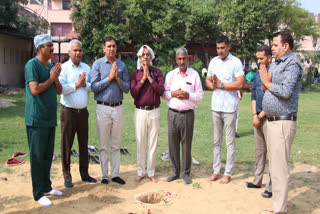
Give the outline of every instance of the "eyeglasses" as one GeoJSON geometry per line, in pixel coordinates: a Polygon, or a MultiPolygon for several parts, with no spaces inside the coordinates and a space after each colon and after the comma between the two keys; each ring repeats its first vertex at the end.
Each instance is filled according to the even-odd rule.
{"type": "Polygon", "coordinates": [[[143,52],[142,57],[147,56],[147,57],[152,55],[149,53],[144,53],[143,52]]]}

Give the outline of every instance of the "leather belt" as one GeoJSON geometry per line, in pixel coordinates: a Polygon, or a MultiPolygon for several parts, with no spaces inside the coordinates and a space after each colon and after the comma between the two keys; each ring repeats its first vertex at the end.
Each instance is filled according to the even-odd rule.
{"type": "Polygon", "coordinates": [[[267,117],[268,121],[272,121],[285,120],[296,121],[297,119],[297,117],[293,115],[286,115],[282,116],[279,116],[267,117]]]}
{"type": "Polygon", "coordinates": [[[114,103],[110,103],[99,101],[97,101],[97,104],[100,104],[112,107],[114,107],[122,105],[122,101],[114,103]]]}
{"type": "Polygon", "coordinates": [[[152,106],[137,106],[136,104],[136,108],[138,109],[147,110],[152,110],[160,107],[158,106],[160,105],[152,106]]]}
{"type": "Polygon", "coordinates": [[[184,114],[190,112],[194,111],[192,110],[194,109],[180,111],[170,108],[168,109],[177,113],[184,114]]]}
{"type": "Polygon", "coordinates": [[[66,109],[79,113],[82,111],[88,109],[86,107],[82,109],[76,109],[67,107],[63,105],[60,106],[65,109],[66,109]]]}

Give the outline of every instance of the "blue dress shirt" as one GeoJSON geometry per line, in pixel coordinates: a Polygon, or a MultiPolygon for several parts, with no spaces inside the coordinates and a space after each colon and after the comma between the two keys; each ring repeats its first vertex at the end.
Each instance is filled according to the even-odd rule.
{"type": "Polygon", "coordinates": [[[130,89],[130,84],[129,77],[126,65],[123,62],[116,58],[115,61],[117,63],[118,71],[118,76],[121,80],[119,85],[114,78],[110,83],[108,76],[109,76],[112,65],[105,56],[93,62],[91,74],[91,88],[94,93],[94,99],[98,101],[111,103],[115,103],[119,102],[123,100],[123,92],[128,93],[130,89]]]}

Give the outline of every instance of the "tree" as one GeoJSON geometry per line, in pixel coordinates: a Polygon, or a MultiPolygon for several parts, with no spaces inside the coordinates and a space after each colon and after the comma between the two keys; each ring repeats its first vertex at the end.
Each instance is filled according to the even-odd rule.
{"type": "Polygon", "coordinates": [[[319,36],[319,26],[315,21],[314,17],[310,17],[308,12],[300,7],[300,4],[295,0],[284,0],[284,6],[281,11],[281,23],[278,24],[282,24],[281,29],[290,32],[293,36],[296,43],[299,43],[301,39],[305,36],[311,36],[314,38],[318,38],[319,36]]]}
{"type": "Polygon", "coordinates": [[[24,9],[21,5],[25,5],[29,2],[26,0],[2,0],[2,2],[0,6],[0,24],[7,25],[16,28],[17,32],[25,35],[26,36],[33,36],[37,33],[43,32],[43,31],[48,29],[49,28],[49,24],[46,20],[35,14],[29,13],[31,12],[26,12],[22,14],[18,14],[24,9]]]}
{"type": "Polygon", "coordinates": [[[265,39],[270,38],[273,30],[277,29],[277,25],[278,23],[273,20],[279,20],[282,0],[266,0],[262,1],[250,0],[226,0],[220,2],[221,6],[221,17],[222,29],[231,39],[233,51],[240,59],[254,59],[257,47],[262,44],[263,44],[265,39]]]}
{"type": "Polygon", "coordinates": [[[187,15],[186,22],[186,33],[185,37],[186,41],[200,42],[204,51],[205,59],[204,65],[208,66],[209,62],[209,56],[208,51],[209,47],[214,45],[217,38],[221,32],[221,27],[219,21],[219,11],[217,7],[217,2],[210,0],[204,0],[202,1],[190,1],[188,4],[191,9],[191,13],[187,15]]]}
{"type": "Polygon", "coordinates": [[[126,19],[123,15],[126,9],[126,5],[124,0],[79,0],[72,4],[73,10],[71,17],[76,32],[79,33],[79,38],[83,44],[83,50],[87,60],[92,62],[96,58],[104,55],[102,48],[104,41],[105,36],[114,36],[117,41],[118,51],[125,46],[124,45],[131,42],[129,38],[129,31],[126,24],[126,19]]]}

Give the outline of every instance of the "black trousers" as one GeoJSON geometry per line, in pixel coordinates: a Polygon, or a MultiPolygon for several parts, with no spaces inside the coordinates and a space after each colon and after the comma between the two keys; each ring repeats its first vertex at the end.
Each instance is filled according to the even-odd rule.
{"type": "Polygon", "coordinates": [[[173,169],[173,174],[180,177],[180,141],[182,145],[182,172],[183,176],[190,176],[191,166],[191,158],[192,160],[191,151],[193,134],[194,122],[194,111],[189,111],[184,113],[180,113],[173,111],[169,109],[168,112],[168,136],[169,152],[172,165],[173,169]]]}
{"type": "Polygon", "coordinates": [[[62,106],[61,111],[60,120],[61,118],[61,149],[62,167],[64,179],[66,181],[72,181],[72,177],[70,171],[70,161],[71,151],[73,144],[75,133],[77,133],[78,142],[79,146],[79,168],[80,174],[82,179],[87,179],[89,175],[88,174],[88,161],[89,163],[88,154],[88,120],[89,114],[86,108],[79,111],[77,111],[62,106]]]}

